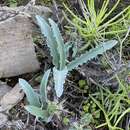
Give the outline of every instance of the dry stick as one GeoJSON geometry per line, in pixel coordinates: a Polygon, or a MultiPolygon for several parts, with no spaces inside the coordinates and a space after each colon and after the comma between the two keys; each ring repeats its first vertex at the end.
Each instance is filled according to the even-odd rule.
{"type": "Polygon", "coordinates": [[[123,40],[121,41],[119,37],[118,36],[120,43],[120,56],[119,65],[121,65],[122,59],[122,46],[124,42],[127,38],[129,36],[130,30],[130,26],[123,40]]]}
{"type": "Polygon", "coordinates": [[[37,117],[36,117],[34,121],[34,130],[36,130],[36,129],[37,117]]]}
{"type": "Polygon", "coordinates": [[[25,125],[26,123],[26,128],[28,126],[30,117],[29,113],[27,113],[27,119],[25,125]]]}
{"type": "MultiPolygon", "coordinates": [[[[61,24],[62,23],[59,17],[58,12],[58,8],[57,4],[55,0],[53,0],[53,4],[55,8],[56,15],[58,22],[58,24],[61,24]]],[[[61,26],[62,31],[63,30],[63,26],[61,26]]]]}

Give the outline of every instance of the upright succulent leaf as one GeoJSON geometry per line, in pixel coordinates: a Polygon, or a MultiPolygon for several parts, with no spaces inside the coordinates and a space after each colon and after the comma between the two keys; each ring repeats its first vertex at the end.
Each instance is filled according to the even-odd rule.
{"type": "MultiPolygon", "coordinates": [[[[46,89],[48,81],[49,75],[51,70],[49,70],[51,69],[47,70],[43,76],[40,86],[40,94],[42,98],[42,103],[48,103],[47,102],[47,94],[46,89]]],[[[43,105],[44,105],[45,104],[43,104],[43,105]]]]}
{"type": "Polygon", "coordinates": [[[42,110],[41,108],[34,106],[28,105],[24,107],[26,108],[25,109],[30,113],[38,118],[41,118],[45,120],[43,121],[47,121],[48,117],[48,112],[46,110],[42,110]]]}
{"type": "Polygon", "coordinates": [[[66,67],[62,70],[58,70],[55,68],[53,68],[53,72],[54,78],[55,88],[56,94],[59,98],[62,94],[63,92],[63,85],[65,81],[66,76],[68,72],[67,67],[66,67]]]}
{"type": "Polygon", "coordinates": [[[47,45],[50,49],[51,56],[53,57],[53,63],[56,67],[57,69],[59,66],[59,55],[57,50],[57,46],[58,47],[55,39],[53,35],[51,27],[49,26],[45,19],[40,16],[36,15],[36,19],[39,26],[43,35],[47,38],[47,45]]]}
{"type": "Polygon", "coordinates": [[[83,65],[82,64],[87,62],[92,59],[96,57],[97,55],[102,54],[113,47],[117,44],[117,41],[115,40],[111,40],[106,42],[105,42],[97,46],[96,48],[92,49],[88,52],[87,52],[74,60],[67,65],[68,70],[70,71],[75,68],[79,66],[79,65],[83,65]]]}
{"type": "Polygon", "coordinates": [[[57,43],[57,49],[59,54],[60,60],[59,58],[60,62],[59,60],[60,66],[60,70],[64,69],[65,67],[66,60],[64,59],[66,59],[66,55],[64,42],[58,27],[56,23],[51,19],[49,19],[49,23],[51,24],[53,34],[57,43]]]}
{"type": "Polygon", "coordinates": [[[34,92],[33,88],[31,86],[28,82],[23,79],[19,79],[19,84],[21,88],[22,88],[25,93],[27,97],[27,99],[30,105],[31,105],[35,106],[40,107],[41,104],[40,103],[38,94],[34,92]]]}

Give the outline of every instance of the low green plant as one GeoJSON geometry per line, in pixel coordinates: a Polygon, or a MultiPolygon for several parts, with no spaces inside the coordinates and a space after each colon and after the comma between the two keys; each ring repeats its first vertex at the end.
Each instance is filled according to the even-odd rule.
{"type": "Polygon", "coordinates": [[[97,107],[96,103],[91,100],[92,101],[89,100],[87,101],[85,101],[83,105],[83,112],[86,113],[90,113],[92,116],[94,120],[94,123],[98,122],[95,120],[98,120],[100,117],[100,109],[97,109],[97,107]]]}
{"type": "Polygon", "coordinates": [[[12,7],[17,7],[18,3],[17,0],[8,0],[9,6],[12,7]]]}
{"type": "Polygon", "coordinates": [[[53,66],[54,64],[53,72],[55,87],[56,94],[59,98],[62,95],[63,91],[63,84],[64,84],[67,73],[73,69],[74,69],[80,65],[89,61],[97,56],[97,55],[102,54],[113,47],[117,44],[117,42],[116,40],[112,40],[105,42],[102,43],[95,48],[90,50],[83,54],[79,57],[77,57],[73,60],[69,62],[67,58],[68,50],[66,44],[64,44],[64,42],[58,27],[56,23],[51,19],[49,19],[49,25],[46,20],[40,16],[36,16],[37,22],[41,30],[41,32],[46,38],[48,48],[49,46],[51,56],[53,57],[53,66]]]}
{"type": "MultiPolygon", "coordinates": [[[[96,103],[95,103],[88,95],[87,100],[84,101],[82,105],[82,110],[83,108],[82,113],[89,114],[90,114],[93,120],[92,119],[91,124],[93,124],[95,126],[99,125],[102,123],[100,121],[102,120],[98,120],[101,118],[101,114],[102,112],[98,107],[96,103]]],[[[96,93],[97,92],[93,93],[96,94],[96,93]]],[[[99,99],[100,101],[100,98],[99,99]]]]}
{"type": "Polygon", "coordinates": [[[79,80],[79,83],[78,81],[79,86],[81,89],[85,89],[87,85],[86,80],[79,80]]]}
{"type": "Polygon", "coordinates": [[[51,118],[55,114],[59,115],[59,110],[62,110],[63,109],[61,104],[59,104],[55,101],[56,102],[52,101],[49,101],[47,97],[47,91],[46,89],[50,72],[50,70],[49,70],[47,71],[46,71],[43,77],[40,85],[40,89],[39,92],[35,92],[34,90],[28,82],[23,79],[19,79],[19,83],[21,88],[22,88],[26,95],[28,103],[30,104],[28,105],[26,105],[25,108],[28,112],[35,116],[36,116],[37,119],[40,118],[44,121],[47,122],[49,122],[51,118]]]}
{"type": "Polygon", "coordinates": [[[91,130],[93,129],[89,126],[90,124],[93,120],[93,118],[91,114],[87,113],[85,114],[81,117],[80,121],[79,121],[72,123],[69,129],[70,130],[91,130]]]}
{"type": "Polygon", "coordinates": [[[103,126],[108,126],[109,130],[123,130],[123,128],[120,128],[119,125],[123,120],[126,117],[124,116],[130,112],[130,100],[129,96],[130,92],[130,88],[129,84],[128,84],[124,81],[119,79],[119,78],[116,74],[117,81],[118,79],[119,87],[117,91],[118,92],[113,93],[108,89],[101,86],[99,86],[100,88],[100,94],[99,92],[96,96],[95,94],[93,95],[91,94],[89,95],[90,97],[99,108],[102,112],[104,115],[105,121],[104,123],[97,126],[96,128],[105,127],[103,126]]]}
{"type": "Polygon", "coordinates": [[[128,23],[126,27],[126,22],[124,23],[125,19],[127,21],[129,21],[130,11],[130,6],[126,7],[123,11],[120,12],[116,15],[112,17],[112,13],[114,12],[121,0],[117,0],[117,1],[113,7],[110,10],[108,9],[109,3],[110,0],[104,0],[101,8],[100,9],[96,9],[94,0],[86,0],[87,4],[84,3],[84,0],[79,0],[79,3],[82,11],[83,17],[79,16],[75,14],[64,4],[65,7],[71,16],[72,20],[69,19],[63,11],[63,13],[67,20],[75,27],[76,27],[79,32],[83,38],[92,41],[87,43],[80,49],[83,50],[84,50],[89,47],[92,46],[92,43],[96,43],[99,41],[100,41],[105,38],[109,35],[118,34],[126,32],[128,29],[128,23]]]}

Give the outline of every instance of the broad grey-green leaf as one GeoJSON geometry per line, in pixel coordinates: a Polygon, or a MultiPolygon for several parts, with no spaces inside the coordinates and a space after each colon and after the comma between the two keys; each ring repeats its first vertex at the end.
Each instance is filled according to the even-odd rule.
{"type": "Polygon", "coordinates": [[[40,94],[42,98],[42,103],[47,103],[47,93],[46,89],[48,81],[49,75],[51,70],[49,70],[51,69],[47,70],[43,76],[40,86],[40,94]]]}
{"type": "Polygon", "coordinates": [[[70,71],[75,68],[79,66],[79,65],[83,65],[82,64],[87,62],[92,59],[96,57],[97,55],[102,54],[113,47],[117,44],[117,41],[115,40],[112,40],[102,43],[96,47],[97,48],[92,49],[79,57],[74,60],[67,65],[68,70],[70,71]]]}
{"type": "Polygon", "coordinates": [[[72,51],[73,51],[72,57],[74,58],[76,55],[78,51],[78,48],[76,43],[74,44],[73,45],[72,51]]]}
{"type": "Polygon", "coordinates": [[[37,93],[35,93],[33,89],[29,83],[23,79],[19,79],[19,84],[21,88],[22,88],[25,93],[27,97],[27,99],[30,105],[39,106],[41,105],[39,99],[39,97],[37,93]]]}
{"type": "Polygon", "coordinates": [[[57,48],[60,58],[60,62],[59,60],[60,66],[60,70],[63,70],[65,68],[66,60],[66,55],[64,42],[58,27],[56,23],[51,19],[49,19],[49,23],[51,24],[53,35],[54,36],[57,43],[57,48]]]}
{"type": "Polygon", "coordinates": [[[57,50],[57,46],[58,47],[55,39],[53,35],[51,27],[49,26],[45,19],[40,16],[36,15],[36,19],[39,26],[43,35],[47,38],[47,45],[50,49],[51,56],[53,57],[53,63],[58,69],[59,65],[59,55],[57,50]]]}
{"type": "Polygon", "coordinates": [[[71,47],[72,49],[73,43],[71,41],[69,41],[65,43],[65,45],[66,55],[69,51],[71,47]]]}
{"type": "Polygon", "coordinates": [[[45,120],[46,122],[48,118],[48,112],[46,110],[42,110],[41,108],[34,106],[28,105],[24,107],[26,108],[25,109],[30,113],[38,118],[41,118],[45,120]]]}
{"type": "Polygon", "coordinates": [[[69,51],[72,47],[73,45],[71,41],[67,42],[66,41],[65,46],[66,58],[66,62],[67,60],[67,59],[69,56],[69,51]]]}
{"type": "Polygon", "coordinates": [[[55,87],[56,94],[59,98],[62,94],[63,92],[63,87],[68,71],[66,66],[63,70],[58,70],[55,68],[53,68],[53,72],[55,87]]]}

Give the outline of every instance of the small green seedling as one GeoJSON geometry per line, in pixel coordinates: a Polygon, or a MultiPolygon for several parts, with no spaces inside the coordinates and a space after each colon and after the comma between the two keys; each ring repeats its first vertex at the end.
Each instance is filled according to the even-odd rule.
{"type": "Polygon", "coordinates": [[[43,77],[41,82],[40,87],[39,93],[35,92],[34,90],[28,82],[23,79],[19,79],[19,84],[21,88],[22,88],[26,95],[27,99],[27,100],[29,104],[25,106],[25,109],[30,113],[35,116],[37,117],[35,118],[41,118],[43,121],[48,122],[50,121],[51,117],[53,117],[54,114],[58,114],[60,109],[61,111],[62,109],[62,105],[57,103],[58,102],[53,102],[48,100],[47,95],[47,90],[46,92],[48,80],[50,72],[50,70],[49,70],[47,71],[46,71],[43,77]]]}
{"type": "Polygon", "coordinates": [[[17,3],[18,4],[17,0],[8,0],[9,6],[12,7],[17,7],[17,3]]]}
{"type": "Polygon", "coordinates": [[[81,117],[81,118],[79,122],[76,122],[72,123],[69,129],[70,130],[91,130],[93,129],[89,126],[90,124],[93,120],[93,118],[91,114],[87,113],[85,114],[81,117]]]}

